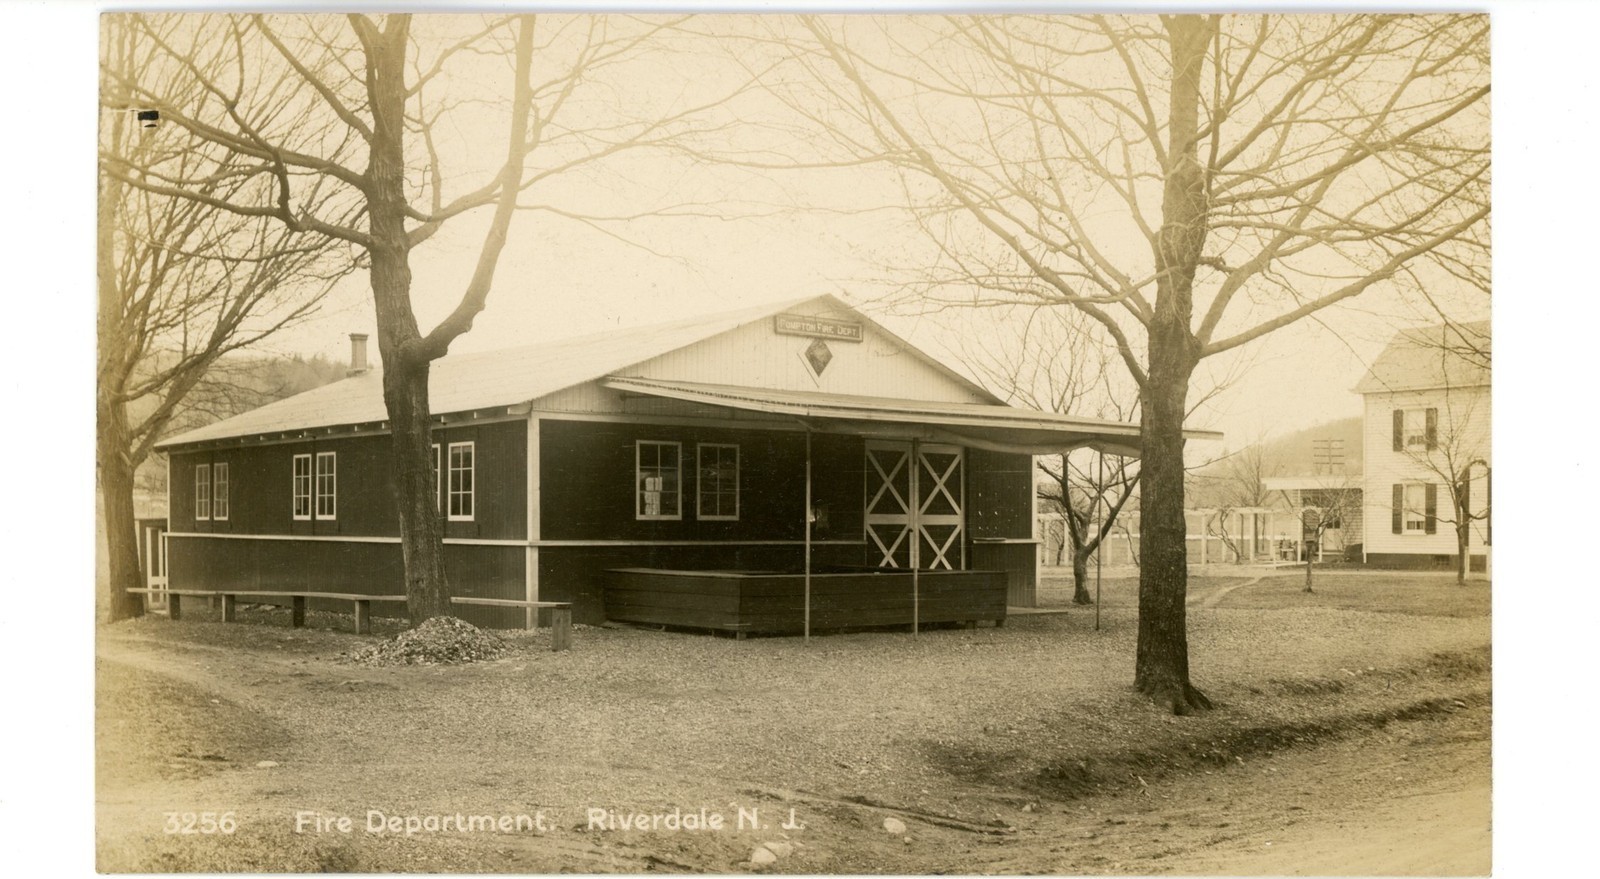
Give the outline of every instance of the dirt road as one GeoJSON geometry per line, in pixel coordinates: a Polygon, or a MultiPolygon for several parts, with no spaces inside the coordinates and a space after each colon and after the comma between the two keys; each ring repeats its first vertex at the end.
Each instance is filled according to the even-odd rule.
{"type": "MultiPolygon", "coordinates": [[[[1325,874],[1464,875],[1488,872],[1489,708],[1486,669],[1470,662],[1428,668],[1428,649],[1476,643],[1475,627],[1432,621],[1441,640],[1426,643],[1407,617],[1362,620],[1406,635],[1411,652],[1373,674],[1353,655],[1323,661],[1338,677],[1273,678],[1271,695],[1222,686],[1233,706],[1206,719],[1164,719],[1130,697],[1090,695],[1075,704],[1064,678],[1029,682],[1034,693],[1059,685],[1049,698],[977,703],[996,681],[979,664],[1050,663],[1054,651],[1094,647],[1059,635],[1071,619],[1043,618],[995,632],[992,647],[962,632],[929,639],[913,664],[901,639],[840,637],[813,658],[782,642],[749,644],[634,633],[588,633],[582,652],[523,654],[510,662],[458,669],[364,669],[329,661],[353,636],[258,627],[155,624],[121,629],[101,642],[100,846],[103,870],[220,871],[750,872],[753,847],[790,838],[798,845],[765,870],[798,873],[1325,874]],[[1037,768],[986,778],[948,759],[961,749],[932,740],[946,722],[984,770],[1017,758],[1035,761],[1065,738],[1115,742],[1112,720],[1142,723],[1139,741],[1161,744],[1163,760],[1204,739],[1170,739],[1167,732],[1209,729],[1236,738],[1253,699],[1285,712],[1381,703],[1393,686],[1392,705],[1443,704],[1447,707],[1371,724],[1340,723],[1336,734],[1166,772],[1134,769],[1086,794],[1029,793],[1037,768]],[[422,813],[497,806],[550,809],[564,821],[553,834],[400,838],[297,834],[288,820],[300,808],[358,816],[371,806],[422,813]],[[690,834],[584,831],[583,806],[656,804],[797,810],[808,826],[801,832],[690,834]],[[815,661],[815,679],[843,682],[845,669],[884,667],[894,680],[937,663],[950,698],[936,714],[923,710],[923,697],[872,684],[872,713],[880,729],[839,721],[847,703],[820,704],[793,667],[815,661]],[[225,839],[167,836],[161,830],[164,809],[237,809],[241,832],[225,839]],[[622,656],[653,648],[718,659],[643,682],[603,677],[622,656]],[[779,736],[740,699],[758,685],[765,701],[786,706],[780,725],[806,732],[779,736]],[[905,823],[904,837],[883,832],[887,816],[905,823]],[[897,651],[867,663],[863,651],[897,651]]],[[[1302,655],[1328,620],[1295,635],[1302,655]]],[[[1301,714],[1266,718],[1280,730],[1301,714]]]]}
{"type": "Polygon", "coordinates": [[[1490,870],[1490,710],[1483,704],[1425,720],[1397,723],[1367,734],[1304,750],[1290,751],[1207,775],[1191,776],[1133,793],[1082,801],[1065,809],[1057,822],[1037,828],[1036,836],[1056,835],[1058,851],[1043,850],[1045,839],[1019,839],[1016,854],[994,864],[996,872],[1078,872],[1249,875],[1487,875],[1490,870]]]}

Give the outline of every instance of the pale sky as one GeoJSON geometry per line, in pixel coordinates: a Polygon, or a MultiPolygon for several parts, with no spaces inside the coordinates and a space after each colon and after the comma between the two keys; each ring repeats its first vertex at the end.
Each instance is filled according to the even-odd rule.
{"type": "MultiPolygon", "coordinates": [[[[899,178],[885,166],[814,170],[754,171],[646,153],[607,163],[602,173],[560,179],[538,191],[539,199],[607,215],[683,200],[709,205],[724,216],[657,217],[605,225],[605,232],[547,212],[518,214],[486,310],[452,350],[480,351],[822,293],[871,304],[907,283],[893,269],[930,248],[924,235],[891,206],[904,201],[899,178]]],[[[1232,384],[1196,416],[1192,426],[1223,430],[1229,446],[1358,413],[1361,400],[1349,391],[1396,327],[1432,320],[1431,314],[1386,289],[1378,289],[1202,366],[1206,373],[1235,375],[1232,384]]],[[[638,64],[610,85],[633,105],[651,106],[716,92],[715,83],[733,83],[741,72],[720,45],[687,41],[671,59],[638,64]]],[[[451,309],[472,269],[486,216],[480,214],[453,224],[413,255],[413,297],[424,331],[451,309]]],[[[274,351],[347,358],[347,332],[375,332],[365,274],[349,277],[320,316],[271,342],[274,351]]],[[[490,113],[452,124],[448,159],[463,188],[477,185],[476,169],[499,160],[504,138],[501,115],[490,113]]],[[[949,355],[941,327],[900,310],[874,317],[935,354],[949,355]]],[[[746,97],[734,107],[736,114],[771,112],[771,106],[746,97]]],[[[1487,302],[1473,300],[1459,314],[1464,320],[1486,317],[1487,302]]],[[[742,19],[716,19],[707,27],[750,30],[742,19]]],[[[499,71],[489,71],[486,89],[504,88],[499,71]]],[[[941,323],[961,320],[947,311],[941,323]]],[[[1212,380],[1202,374],[1195,389],[1212,380]]]]}

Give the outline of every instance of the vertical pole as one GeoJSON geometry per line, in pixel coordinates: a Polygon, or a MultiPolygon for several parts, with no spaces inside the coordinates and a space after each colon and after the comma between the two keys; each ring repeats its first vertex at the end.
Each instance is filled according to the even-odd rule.
{"type": "Polygon", "coordinates": [[[811,431],[808,425],[805,431],[805,505],[804,514],[805,522],[804,545],[804,641],[809,642],[811,627],[811,594],[813,513],[812,508],[812,452],[811,431]]]}
{"type": "MultiPolygon", "coordinates": [[[[525,441],[525,467],[526,481],[525,492],[526,546],[524,550],[524,601],[539,602],[539,548],[537,544],[541,531],[540,519],[541,515],[541,419],[535,415],[530,415],[527,422],[525,441]]],[[[524,610],[524,629],[531,631],[537,627],[539,619],[539,609],[527,606],[524,610]]]]}
{"type": "Polygon", "coordinates": [[[920,439],[912,439],[910,466],[910,501],[908,515],[909,536],[911,540],[910,551],[910,561],[912,570],[913,606],[912,635],[918,635],[920,626],[920,509],[921,505],[919,488],[920,464],[920,439]]]}
{"type": "MultiPolygon", "coordinates": [[[[1095,494],[1095,534],[1099,534],[1102,528],[1101,519],[1103,512],[1100,501],[1104,491],[1103,465],[1104,452],[1097,450],[1097,490],[1095,494]]],[[[1096,631],[1100,631],[1101,597],[1101,583],[1103,552],[1103,542],[1097,545],[1095,556],[1096,567],[1095,578],[1095,620],[1094,627],[1096,631]]]]}
{"type": "Polygon", "coordinates": [[[572,610],[570,605],[565,605],[552,608],[552,632],[551,636],[552,650],[557,652],[568,650],[571,645],[572,610]]]}

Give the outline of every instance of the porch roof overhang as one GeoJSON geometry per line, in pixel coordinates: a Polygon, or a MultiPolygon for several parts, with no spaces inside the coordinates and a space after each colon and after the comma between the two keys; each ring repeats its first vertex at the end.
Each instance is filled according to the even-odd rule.
{"type": "MultiPolygon", "coordinates": [[[[1135,424],[1038,411],[997,404],[943,402],[770,389],[632,377],[609,376],[599,381],[602,386],[618,392],[660,397],[696,403],[793,417],[817,432],[850,434],[876,438],[909,439],[958,444],[992,451],[1022,454],[1056,454],[1079,448],[1092,448],[1109,454],[1138,457],[1141,451],[1140,428],[1135,424]]],[[[1186,439],[1222,439],[1220,431],[1186,430],[1186,439]]]]}

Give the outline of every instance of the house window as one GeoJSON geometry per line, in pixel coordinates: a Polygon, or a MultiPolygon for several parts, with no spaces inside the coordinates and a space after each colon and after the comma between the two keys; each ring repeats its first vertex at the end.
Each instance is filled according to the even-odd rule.
{"type": "Polygon", "coordinates": [[[229,517],[229,465],[225,463],[212,464],[212,519],[219,521],[226,521],[229,517]]]}
{"type": "Polygon", "coordinates": [[[316,454],[315,469],[315,519],[335,519],[337,510],[336,495],[337,486],[336,477],[336,452],[320,452],[316,454]]]}
{"type": "Polygon", "coordinates": [[[643,520],[675,520],[681,518],[680,462],[682,445],[676,442],[644,441],[636,442],[636,518],[643,520]]]}
{"type": "Polygon", "coordinates": [[[448,485],[448,519],[453,520],[472,520],[474,516],[474,442],[463,442],[449,444],[448,449],[449,472],[448,485]]]}
{"type": "Polygon", "coordinates": [[[312,513],[312,456],[308,454],[296,454],[292,460],[292,518],[296,520],[310,520],[312,513]]]}
{"type": "Polygon", "coordinates": [[[1402,512],[1403,526],[1403,533],[1426,533],[1427,520],[1426,507],[1426,486],[1421,483],[1410,483],[1405,485],[1404,492],[1404,503],[1402,512]]]}
{"type": "Polygon", "coordinates": [[[1434,408],[1394,410],[1393,451],[1433,450],[1436,446],[1437,418],[1438,410],[1434,408]]]}
{"type": "Polygon", "coordinates": [[[705,520],[737,520],[739,516],[739,446],[727,444],[698,444],[697,449],[698,465],[698,518],[705,520]]]}
{"type": "Polygon", "coordinates": [[[210,465],[206,464],[196,465],[195,472],[195,504],[194,515],[196,520],[207,520],[211,518],[211,490],[210,465]]]}

